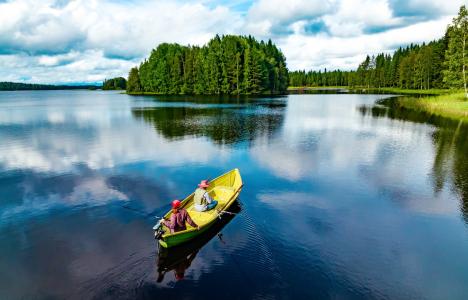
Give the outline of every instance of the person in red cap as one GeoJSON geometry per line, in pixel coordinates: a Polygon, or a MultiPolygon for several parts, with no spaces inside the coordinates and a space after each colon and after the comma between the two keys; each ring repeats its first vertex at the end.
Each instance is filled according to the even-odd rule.
{"type": "Polygon", "coordinates": [[[175,200],[173,201],[172,202],[172,213],[170,219],[171,220],[163,220],[163,224],[170,229],[171,233],[177,232],[179,231],[186,230],[186,222],[191,225],[191,226],[196,228],[199,229],[199,226],[193,221],[188,213],[185,209],[180,207],[181,205],[181,201],[179,200],[175,200]]]}
{"type": "Polygon", "coordinates": [[[194,196],[194,206],[195,210],[202,212],[205,211],[212,209],[216,206],[218,202],[211,197],[206,189],[210,186],[208,180],[202,180],[195,191],[194,196]]]}

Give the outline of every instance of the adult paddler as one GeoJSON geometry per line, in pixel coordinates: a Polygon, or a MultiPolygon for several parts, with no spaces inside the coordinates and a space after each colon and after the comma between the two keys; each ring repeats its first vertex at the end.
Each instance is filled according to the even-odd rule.
{"type": "Polygon", "coordinates": [[[194,196],[194,209],[200,212],[206,211],[212,209],[216,206],[218,202],[211,197],[206,189],[210,186],[208,180],[202,180],[195,191],[194,196]]]}
{"type": "Polygon", "coordinates": [[[185,209],[180,207],[181,205],[181,200],[173,200],[172,203],[172,212],[171,216],[169,220],[163,220],[160,222],[170,229],[170,232],[173,233],[181,231],[186,230],[186,223],[190,224],[193,227],[199,229],[199,226],[193,221],[188,213],[185,209]]]}

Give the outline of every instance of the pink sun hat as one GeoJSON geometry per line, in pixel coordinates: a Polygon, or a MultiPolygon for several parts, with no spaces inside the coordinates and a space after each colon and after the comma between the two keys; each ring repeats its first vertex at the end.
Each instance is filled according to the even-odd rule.
{"type": "Polygon", "coordinates": [[[198,187],[202,188],[206,188],[209,187],[209,183],[208,180],[203,180],[199,183],[201,184],[198,184],[198,187]]]}

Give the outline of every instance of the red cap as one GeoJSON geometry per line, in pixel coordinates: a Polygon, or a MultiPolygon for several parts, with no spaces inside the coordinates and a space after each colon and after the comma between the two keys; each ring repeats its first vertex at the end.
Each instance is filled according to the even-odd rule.
{"type": "Polygon", "coordinates": [[[181,203],[181,201],[179,200],[173,200],[172,203],[172,208],[175,209],[179,207],[180,207],[181,203]]]}

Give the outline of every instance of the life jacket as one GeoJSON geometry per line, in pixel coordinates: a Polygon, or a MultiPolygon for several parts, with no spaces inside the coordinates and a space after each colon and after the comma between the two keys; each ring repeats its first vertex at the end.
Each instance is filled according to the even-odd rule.
{"type": "Polygon", "coordinates": [[[206,205],[206,201],[203,196],[207,192],[206,190],[201,188],[197,188],[195,191],[194,196],[194,204],[197,205],[206,205]]]}

